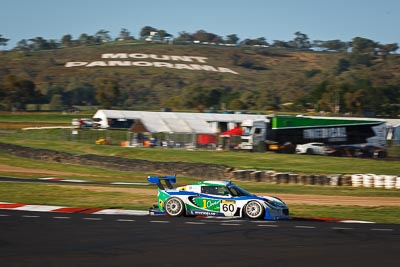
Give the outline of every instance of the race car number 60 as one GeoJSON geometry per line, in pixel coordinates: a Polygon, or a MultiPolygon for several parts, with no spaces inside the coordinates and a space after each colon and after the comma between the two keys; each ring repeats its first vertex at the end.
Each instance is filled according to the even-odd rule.
{"type": "Polygon", "coordinates": [[[222,206],[222,210],[225,212],[229,212],[227,211],[233,212],[235,208],[233,204],[223,204],[222,206]]]}

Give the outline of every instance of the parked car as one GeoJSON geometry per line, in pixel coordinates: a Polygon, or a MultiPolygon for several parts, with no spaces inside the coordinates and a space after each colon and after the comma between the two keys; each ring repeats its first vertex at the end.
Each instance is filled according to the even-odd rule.
{"type": "Polygon", "coordinates": [[[296,153],[299,154],[318,155],[326,155],[327,151],[327,149],[324,143],[313,142],[313,143],[300,144],[296,146],[296,153]]]}
{"type": "Polygon", "coordinates": [[[82,128],[89,127],[93,127],[93,123],[92,119],[88,118],[75,118],[77,119],[72,119],[72,126],[76,126],[82,128]]]}
{"type": "Polygon", "coordinates": [[[387,149],[384,147],[379,146],[371,144],[354,144],[352,145],[344,145],[328,146],[326,150],[327,152],[326,154],[331,156],[350,157],[374,158],[383,158],[387,157],[387,149]]]}
{"type": "Polygon", "coordinates": [[[364,156],[368,157],[377,158],[386,158],[388,154],[387,151],[388,150],[384,147],[379,146],[375,145],[368,144],[366,145],[361,146],[364,153],[364,156]]]}

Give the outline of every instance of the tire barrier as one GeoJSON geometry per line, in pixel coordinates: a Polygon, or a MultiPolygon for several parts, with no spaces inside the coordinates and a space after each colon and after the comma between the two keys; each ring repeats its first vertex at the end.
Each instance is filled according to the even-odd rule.
{"type": "Polygon", "coordinates": [[[383,188],[384,186],[385,176],[383,175],[377,175],[376,177],[375,175],[374,183],[374,187],[377,188],[383,188]]]}
{"type": "Polygon", "coordinates": [[[363,175],[359,174],[355,174],[351,176],[351,182],[353,187],[361,187],[363,183],[363,175]]]}
{"type": "Polygon", "coordinates": [[[89,154],[83,155],[77,155],[64,152],[55,151],[44,149],[37,149],[10,144],[0,143],[0,150],[11,155],[45,161],[66,163],[91,166],[112,169],[128,171],[145,172],[168,174],[174,173],[185,176],[207,179],[211,177],[215,179],[232,179],[236,180],[261,182],[273,184],[290,184],[309,185],[332,186],[344,186],[384,188],[387,189],[400,189],[400,176],[367,174],[333,174],[329,175],[321,174],[299,174],[278,172],[271,170],[235,170],[232,168],[220,165],[212,164],[173,162],[156,162],[144,160],[121,158],[123,157],[93,155],[89,154]]]}
{"type": "Polygon", "coordinates": [[[347,186],[358,187],[373,188],[400,189],[400,176],[367,174],[354,174],[350,175],[334,174],[327,175],[323,174],[305,174],[285,173],[268,170],[264,171],[256,170],[234,170],[228,173],[230,179],[245,181],[249,181],[262,182],[272,184],[291,184],[308,185],[331,186],[347,186]]]}
{"type": "Polygon", "coordinates": [[[372,174],[364,174],[363,177],[363,184],[361,184],[365,187],[373,187],[374,185],[374,175],[372,174]]]}
{"type": "Polygon", "coordinates": [[[396,182],[395,187],[396,189],[400,189],[400,176],[396,178],[396,182]]]}
{"type": "Polygon", "coordinates": [[[385,181],[384,188],[387,189],[395,189],[396,182],[396,178],[398,177],[395,176],[394,176],[389,175],[385,176],[385,181]]]}

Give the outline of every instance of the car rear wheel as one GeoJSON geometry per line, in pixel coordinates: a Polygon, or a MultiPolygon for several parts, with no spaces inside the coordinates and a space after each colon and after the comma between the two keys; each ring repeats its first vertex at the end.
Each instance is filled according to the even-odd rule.
{"type": "Polygon", "coordinates": [[[180,199],[175,197],[171,197],[165,201],[164,208],[167,214],[175,217],[180,216],[184,213],[184,209],[185,210],[183,201],[180,199]]]}
{"type": "Polygon", "coordinates": [[[306,150],[306,154],[310,155],[314,155],[314,153],[313,149],[309,148],[306,150]]]}
{"type": "Polygon", "coordinates": [[[246,216],[252,219],[258,219],[263,217],[265,211],[263,206],[257,201],[251,201],[247,203],[244,209],[244,212],[246,216]]]}

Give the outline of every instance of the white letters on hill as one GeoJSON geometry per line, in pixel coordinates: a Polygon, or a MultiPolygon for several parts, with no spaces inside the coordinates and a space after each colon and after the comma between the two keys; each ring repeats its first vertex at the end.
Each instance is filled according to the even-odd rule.
{"type": "Polygon", "coordinates": [[[240,74],[230,69],[222,67],[216,67],[208,65],[204,65],[203,63],[207,63],[207,57],[192,56],[159,55],[152,54],[134,53],[130,54],[126,53],[108,53],[101,56],[103,60],[99,61],[85,62],[87,61],[67,62],[64,66],[69,68],[74,67],[148,67],[167,68],[184,70],[205,71],[240,74]],[[114,59],[123,59],[119,61],[114,59]],[[185,62],[184,64],[176,62],[185,62]],[[169,61],[171,62],[164,62],[169,61]]]}

